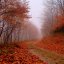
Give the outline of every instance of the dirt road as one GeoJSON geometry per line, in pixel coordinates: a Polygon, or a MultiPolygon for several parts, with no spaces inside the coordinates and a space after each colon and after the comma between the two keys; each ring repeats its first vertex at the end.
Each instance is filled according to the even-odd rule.
{"type": "Polygon", "coordinates": [[[53,52],[45,49],[39,48],[32,43],[29,43],[29,50],[32,54],[36,55],[42,60],[43,60],[49,64],[64,64],[64,55],[53,52]]]}

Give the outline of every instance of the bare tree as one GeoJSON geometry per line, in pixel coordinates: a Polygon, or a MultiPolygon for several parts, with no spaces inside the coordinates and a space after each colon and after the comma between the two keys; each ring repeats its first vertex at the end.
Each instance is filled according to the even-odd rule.
{"type": "Polygon", "coordinates": [[[46,36],[52,34],[52,32],[58,28],[58,27],[63,25],[64,23],[64,1],[62,0],[47,0],[47,2],[45,6],[45,10],[44,14],[45,12],[44,17],[44,22],[42,26],[42,30],[43,36],[46,36]]]}
{"type": "Polygon", "coordinates": [[[47,0],[45,6],[44,16],[44,20],[42,21],[44,21],[42,27],[42,32],[43,36],[47,36],[47,35],[51,34],[52,28],[53,30],[54,25],[56,22],[56,20],[54,19],[57,12],[56,13],[56,8],[54,0],[47,0]]]}

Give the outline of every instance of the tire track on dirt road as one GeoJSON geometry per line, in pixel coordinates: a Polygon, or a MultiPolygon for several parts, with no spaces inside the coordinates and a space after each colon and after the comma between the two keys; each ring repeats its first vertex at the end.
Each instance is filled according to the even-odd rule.
{"type": "Polygon", "coordinates": [[[39,48],[33,45],[34,44],[29,44],[29,51],[33,54],[37,56],[42,60],[48,63],[49,64],[64,64],[64,55],[58,54],[54,52],[44,49],[39,48]]]}

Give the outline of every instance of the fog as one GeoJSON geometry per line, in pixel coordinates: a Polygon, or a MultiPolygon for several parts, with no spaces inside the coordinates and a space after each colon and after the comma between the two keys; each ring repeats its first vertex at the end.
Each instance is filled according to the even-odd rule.
{"type": "Polygon", "coordinates": [[[31,24],[32,22],[39,30],[41,27],[41,14],[42,10],[43,0],[37,0],[39,1],[35,0],[27,0],[29,1],[30,11],[30,15],[32,16],[31,20],[31,24]]]}

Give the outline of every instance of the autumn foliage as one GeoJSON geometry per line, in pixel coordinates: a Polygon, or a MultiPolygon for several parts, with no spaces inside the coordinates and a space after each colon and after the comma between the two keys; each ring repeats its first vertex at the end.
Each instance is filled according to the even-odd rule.
{"type": "Polygon", "coordinates": [[[46,37],[41,40],[40,42],[36,43],[36,46],[43,49],[49,50],[50,52],[54,52],[60,54],[64,54],[64,35],[62,33],[62,35],[58,33],[58,34],[53,35],[49,36],[46,37]]]}
{"type": "Polygon", "coordinates": [[[27,47],[27,44],[24,43],[20,43],[19,45],[18,44],[10,44],[6,46],[4,45],[4,46],[0,46],[0,64],[5,64],[6,63],[6,64],[47,64],[39,59],[39,57],[37,57],[36,55],[34,55],[28,51],[28,47],[27,47]],[[20,45],[20,46],[19,46],[20,45]]]}
{"type": "Polygon", "coordinates": [[[51,52],[51,51],[59,54],[63,54],[64,56],[64,0],[46,0],[46,2],[44,14],[44,21],[42,25],[42,35],[43,37],[41,41],[39,42],[37,43],[39,44],[36,44],[37,47],[48,50],[51,52]]]}
{"type": "MultiPolygon", "coordinates": [[[[19,37],[19,35],[16,37],[17,36],[12,36],[12,34],[16,34],[14,32],[18,32],[19,31],[20,32],[22,25],[23,27],[24,22],[28,20],[29,18],[28,12],[29,12],[28,2],[27,2],[24,0],[23,1],[19,0],[0,0],[0,33],[1,43],[5,43],[15,41],[15,37],[17,38],[19,37]],[[12,39],[12,37],[13,37],[13,38],[12,39]]],[[[18,33],[17,33],[17,34],[18,34],[18,33]]]]}
{"type": "Polygon", "coordinates": [[[42,25],[42,31],[43,37],[48,35],[52,35],[53,32],[57,29],[58,29],[64,25],[64,1],[62,0],[46,0],[44,14],[44,20],[42,21],[44,21],[42,25]]]}

